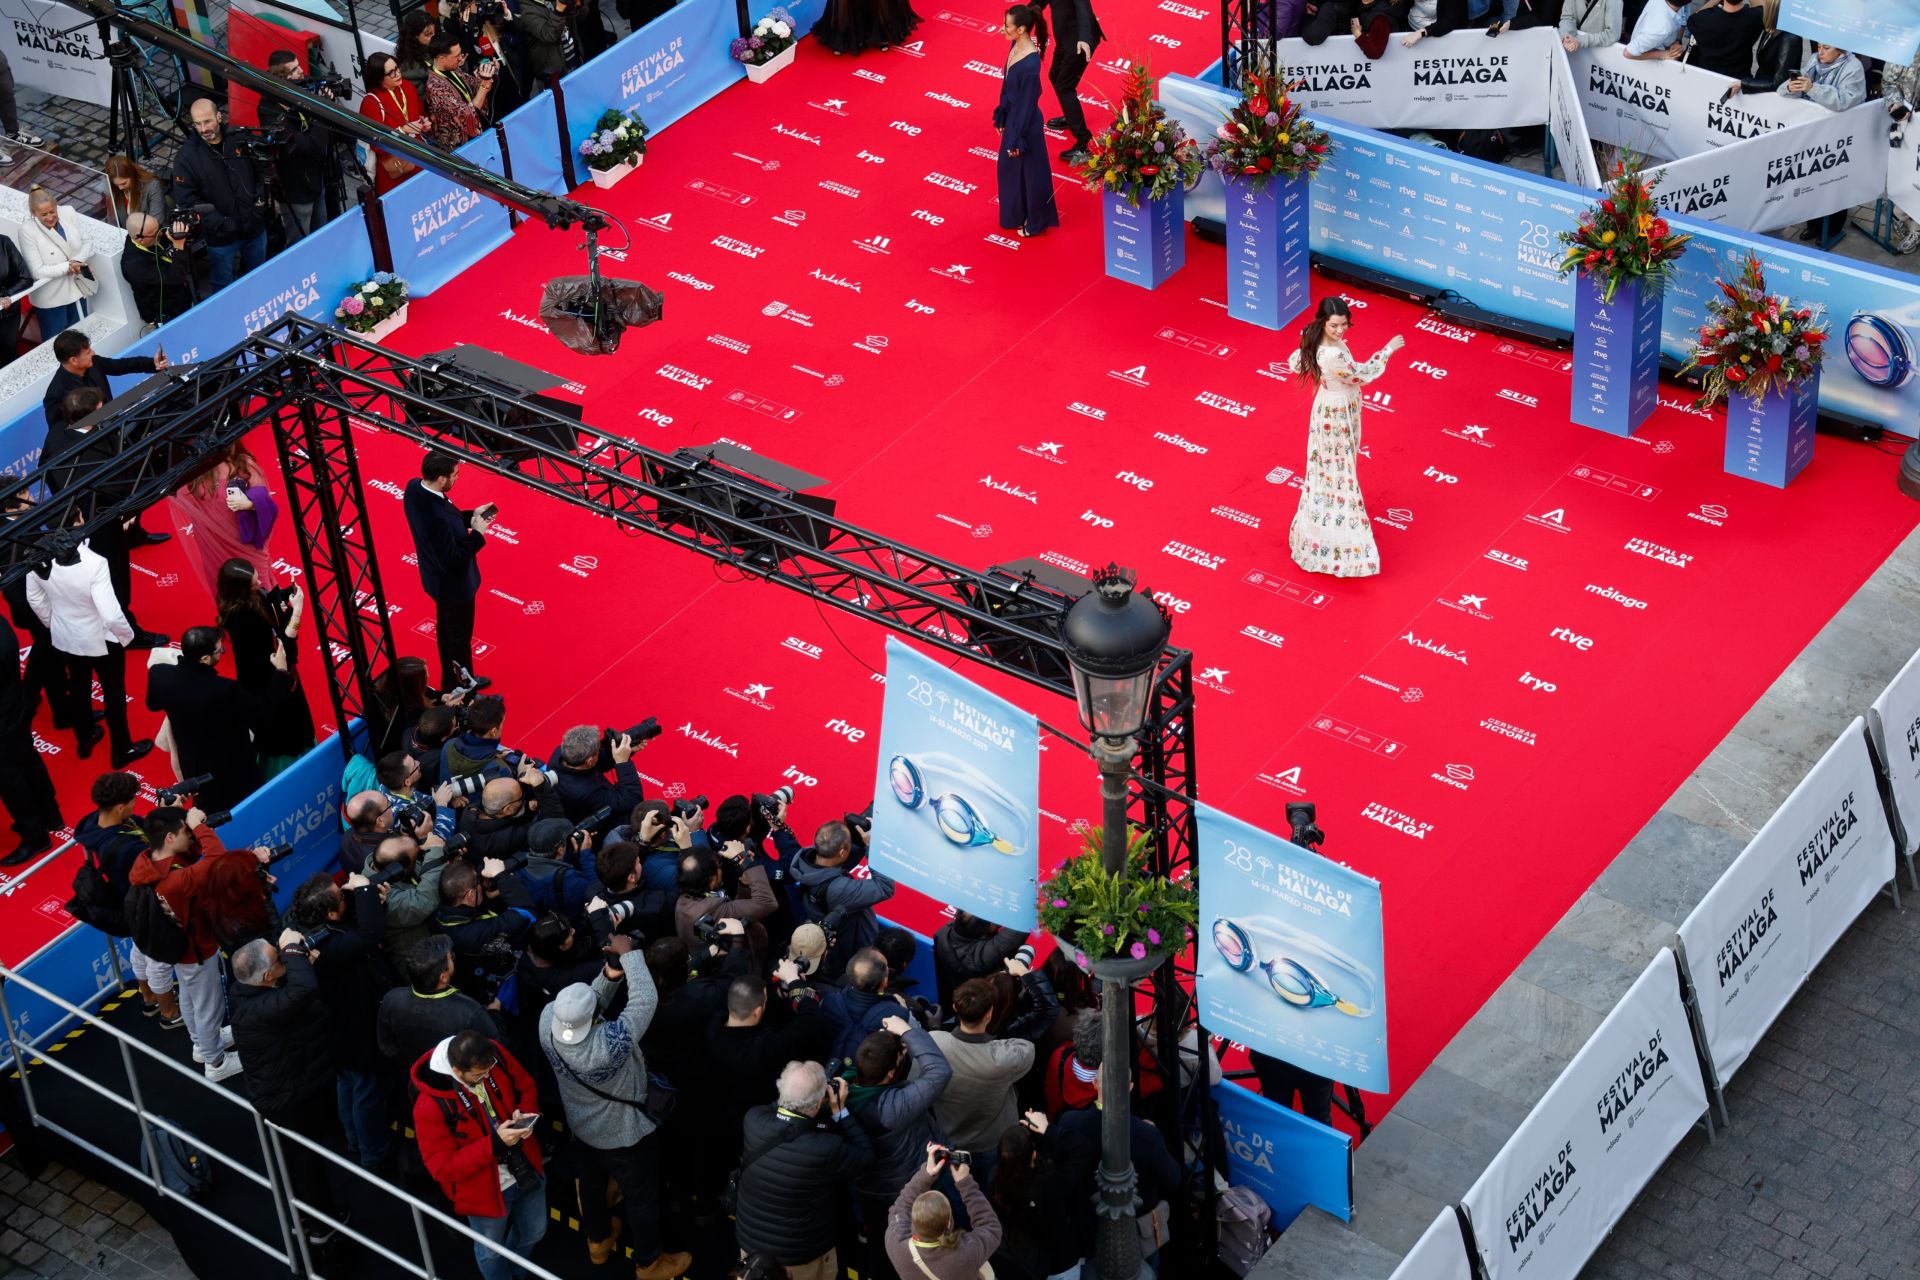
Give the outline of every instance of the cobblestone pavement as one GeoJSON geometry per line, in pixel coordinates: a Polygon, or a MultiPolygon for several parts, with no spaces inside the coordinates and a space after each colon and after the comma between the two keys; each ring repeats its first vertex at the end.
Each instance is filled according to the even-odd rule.
{"type": "Polygon", "coordinates": [[[1874,903],[1829,955],[1726,1091],[1731,1126],[1710,1143],[1696,1132],[1672,1156],[1583,1274],[1590,1280],[1810,1280],[1920,1280],[1920,1070],[1920,968],[1920,909],[1910,895],[1903,913],[1884,901],[1874,903]]]}
{"type": "Polygon", "coordinates": [[[38,1181],[29,1179],[13,1160],[0,1160],[0,1280],[107,1278],[111,1280],[193,1280],[168,1234],[139,1205],[55,1162],[38,1181]]]}

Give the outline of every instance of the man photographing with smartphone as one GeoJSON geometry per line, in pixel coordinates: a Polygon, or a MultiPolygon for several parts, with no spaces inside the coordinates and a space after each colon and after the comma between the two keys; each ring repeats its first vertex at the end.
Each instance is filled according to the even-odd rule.
{"type": "Polygon", "coordinates": [[[404,512],[414,538],[422,584],[436,608],[436,638],[441,667],[440,687],[451,690],[465,684],[471,671],[475,601],[481,580],[476,558],[497,510],[491,502],[474,511],[458,510],[449,496],[462,464],[451,454],[432,452],[423,459],[420,478],[408,482],[403,497],[404,512]]]}

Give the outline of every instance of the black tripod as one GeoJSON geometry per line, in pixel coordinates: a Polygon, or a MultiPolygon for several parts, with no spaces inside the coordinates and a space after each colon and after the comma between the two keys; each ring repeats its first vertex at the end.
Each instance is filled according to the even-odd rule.
{"type": "Polygon", "coordinates": [[[112,76],[109,109],[108,154],[127,154],[143,159],[151,159],[155,145],[175,124],[169,120],[167,130],[154,130],[146,121],[142,103],[142,88],[151,101],[160,102],[163,98],[140,52],[130,39],[112,40],[108,24],[103,21],[98,25],[109,62],[112,76]]]}

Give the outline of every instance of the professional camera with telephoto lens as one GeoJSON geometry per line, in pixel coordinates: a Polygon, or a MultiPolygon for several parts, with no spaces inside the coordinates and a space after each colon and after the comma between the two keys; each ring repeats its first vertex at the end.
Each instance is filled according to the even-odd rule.
{"type": "Polygon", "coordinates": [[[292,855],[295,851],[295,846],[289,842],[270,846],[268,863],[276,863],[292,855]]]}
{"type": "Polygon", "coordinates": [[[1294,802],[1286,805],[1286,813],[1290,829],[1290,841],[1301,848],[1312,849],[1325,841],[1325,833],[1315,825],[1316,807],[1312,802],[1294,802]]]}
{"type": "Polygon", "coordinates": [[[218,212],[213,204],[202,203],[190,206],[176,206],[168,224],[168,233],[183,238],[190,237],[199,231],[206,216],[218,212]]]}
{"type": "Polygon", "coordinates": [[[770,819],[774,817],[783,805],[790,805],[794,797],[794,789],[789,785],[780,787],[769,793],[753,793],[752,802],[761,814],[770,819]]]}
{"type": "Polygon", "coordinates": [[[576,823],[563,844],[561,851],[563,854],[571,849],[573,842],[584,834],[590,835],[592,831],[606,821],[612,814],[611,807],[604,806],[576,823]]]}
{"type": "Polygon", "coordinates": [[[276,160],[282,147],[290,140],[293,127],[291,121],[283,119],[271,129],[239,126],[229,126],[224,134],[237,152],[257,162],[271,162],[276,160]]]}
{"type": "Polygon", "coordinates": [[[830,951],[837,945],[838,931],[843,923],[847,914],[847,908],[843,906],[834,909],[825,914],[817,923],[824,935],[827,949],[830,951]]]}
{"type": "Polygon", "coordinates": [[[477,772],[448,778],[446,783],[452,788],[454,797],[472,801],[480,795],[487,780],[483,774],[477,772]]]}
{"type": "Polygon", "coordinates": [[[624,736],[630,740],[630,745],[636,748],[660,735],[663,731],[656,717],[649,717],[625,730],[619,730],[609,727],[603,729],[603,749],[610,751],[614,743],[619,737],[624,736]]]}
{"type": "Polygon", "coordinates": [[[190,799],[214,780],[211,773],[183,779],[168,787],[158,790],[156,797],[158,805],[165,807],[178,805],[182,800],[190,799]]]}
{"type": "Polygon", "coordinates": [[[431,825],[432,811],[425,802],[415,799],[393,808],[391,830],[411,835],[415,835],[423,825],[431,825]]]}
{"type": "Polygon", "coordinates": [[[291,83],[313,94],[339,101],[346,101],[356,96],[356,90],[350,82],[327,71],[316,69],[314,73],[291,83]]]}
{"type": "Polygon", "coordinates": [[[843,819],[851,830],[859,833],[863,836],[870,834],[872,822],[873,806],[871,802],[862,811],[850,811],[843,814],[843,819]]]}
{"type": "Polygon", "coordinates": [[[718,922],[711,916],[702,916],[695,919],[690,926],[691,930],[702,943],[715,949],[724,949],[726,945],[724,938],[719,929],[718,922]]]}
{"type": "Polygon", "coordinates": [[[680,799],[673,802],[672,813],[676,817],[692,821],[696,820],[709,806],[709,798],[703,794],[689,799],[680,799]]]}

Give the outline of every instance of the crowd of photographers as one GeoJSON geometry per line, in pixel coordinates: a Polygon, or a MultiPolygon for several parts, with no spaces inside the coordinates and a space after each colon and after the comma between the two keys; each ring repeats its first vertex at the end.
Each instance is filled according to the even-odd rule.
{"type": "MultiPolygon", "coordinates": [[[[210,1081],[232,1081],[265,1117],[447,1206],[483,1237],[526,1255],[558,1216],[578,1222],[591,1261],[631,1256],[637,1280],[681,1276],[692,1251],[723,1240],[730,1215],[741,1273],[826,1280],[848,1263],[862,1276],[973,1278],[988,1261],[1003,1280],[1076,1276],[1093,1249],[1101,1040],[1094,987],[1057,949],[1039,966],[1026,936],[960,913],[932,941],[933,991],[909,977],[919,940],[876,916],[896,886],[864,865],[868,817],[856,812],[816,824],[806,845],[790,822],[791,788],[720,800],[647,798],[634,757],[660,729],[651,719],[624,731],[577,725],[543,760],[508,747],[506,700],[475,686],[438,694],[424,685],[424,663],[405,658],[382,687],[391,710],[370,719],[366,752],[347,765],[337,860],[295,887],[284,916],[273,910],[274,869],[288,849],[225,849],[205,805],[216,778],[186,778],[137,816],[141,785],[131,772],[101,774],[75,838],[86,852],[70,911],[131,945],[145,1013],[184,1037],[210,1081]]],[[[1155,1129],[1134,1126],[1145,1218],[1162,1234],[1179,1167],[1155,1129]]],[[[338,1218],[350,1205],[338,1171],[296,1144],[285,1144],[296,1193],[338,1218]]],[[[326,1219],[305,1224],[315,1248],[346,1248],[326,1219]]],[[[514,1266],[476,1246],[482,1276],[507,1280],[514,1266]]]]}

